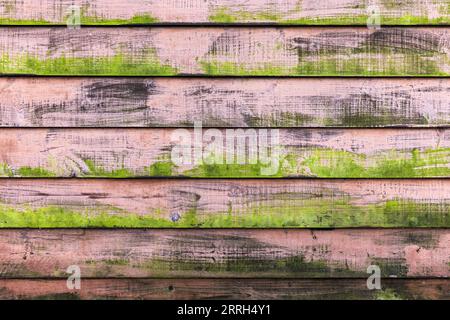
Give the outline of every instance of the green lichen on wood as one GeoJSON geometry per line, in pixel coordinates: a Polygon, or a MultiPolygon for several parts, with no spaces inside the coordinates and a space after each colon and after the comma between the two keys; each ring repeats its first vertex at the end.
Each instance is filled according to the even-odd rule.
{"type": "Polygon", "coordinates": [[[441,148],[437,149],[430,149],[419,151],[417,148],[408,153],[399,152],[395,151],[389,152],[383,157],[369,157],[365,155],[331,149],[318,149],[313,151],[302,163],[310,171],[313,176],[325,178],[403,178],[426,177],[446,177],[450,176],[450,168],[448,165],[450,157],[450,148],[441,148]]]}
{"type": "MultiPolygon", "coordinates": [[[[247,10],[239,9],[238,10],[225,7],[220,7],[215,9],[208,18],[210,22],[225,24],[247,23],[258,22],[265,22],[283,25],[357,25],[367,26],[370,17],[366,14],[342,15],[331,17],[300,17],[301,7],[297,7],[284,13],[274,10],[261,10],[252,12],[247,10]]],[[[435,17],[430,17],[426,15],[419,15],[408,13],[401,15],[394,16],[381,14],[380,19],[380,25],[437,25],[441,24],[445,25],[450,23],[450,19],[448,15],[448,8],[441,8],[440,11],[441,16],[435,17]]],[[[391,10],[392,4],[386,4],[386,8],[391,10]]],[[[362,7],[361,10],[365,11],[366,7],[362,7]]],[[[398,7],[398,4],[394,4],[393,7],[398,7]]]]}
{"type": "MultiPolygon", "coordinates": [[[[402,53],[402,60],[398,60],[398,49],[386,50],[372,50],[361,48],[350,51],[347,58],[338,60],[335,54],[321,53],[317,56],[312,56],[299,54],[299,59],[296,66],[276,65],[272,63],[262,63],[258,65],[249,66],[244,63],[222,62],[216,60],[206,61],[200,61],[199,64],[205,74],[215,76],[221,75],[238,76],[353,76],[396,76],[400,75],[417,76],[444,76],[450,74],[445,71],[445,67],[450,65],[450,59],[443,53],[406,52],[402,53]]],[[[167,76],[179,74],[177,69],[168,64],[162,64],[153,49],[143,50],[142,55],[135,55],[119,53],[109,57],[75,57],[71,56],[49,57],[37,57],[26,54],[14,57],[4,54],[0,59],[0,74],[69,75],[94,75],[153,76],[163,75],[167,76]]]]}
{"type": "Polygon", "coordinates": [[[42,177],[40,178],[47,177],[54,177],[57,175],[43,168],[37,167],[38,168],[26,167],[22,167],[18,169],[16,174],[14,175],[17,175],[21,177],[42,177]]]}
{"type": "Polygon", "coordinates": [[[174,170],[175,166],[173,162],[169,160],[162,160],[154,163],[150,166],[148,168],[148,172],[150,176],[155,177],[169,177],[174,175],[174,170]]]}
{"type": "Polygon", "coordinates": [[[164,277],[169,275],[188,276],[193,272],[207,274],[211,276],[218,275],[234,274],[238,273],[247,276],[255,276],[272,275],[275,273],[280,276],[298,276],[315,278],[324,276],[324,275],[345,277],[358,277],[363,275],[363,272],[355,271],[350,269],[346,266],[340,264],[318,259],[314,260],[307,259],[301,254],[285,257],[272,257],[233,259],[229,259],[212,262],[210,261],[197,261],[183,258],[170,260],[156,259],[152,259],[140,264],[133,265],[137,268],[147,270],[151,275],[164,277]]]}
{"type": "Polygon", "coordinates": [[[45,18],[27,19],[14,18],[6,17],[0,17],[0,26],[4,25],[23,26],[42,26],[51,25],[56,24],[52,22],[44,19],[45,18]]]}
{"type": "Polygon", "coordinates": [[[299,112],[277,111],[269,115],[264,114],[258,115],[254,114],[245,116],[245,123],[250,127],[276,127],[283,128],[303,126],[309,123],[313,123],[318,120],[315,116],[310,115],[299,112]]]}
{"type": "Polygon", "coordinates": [[[356,51],[348,52],[350,56],[343,59],[339,59],[334,55],[319,54],[318,56],[299,55],[299,60],[296,67],[291,67],[276,65],[269,63],[261,63],[255,66],[250,66],[244,63],[226,62],[222,62],[215,60],[200,62],[203,72],[208,75],[215,76],[221,75],[236,76],[357,76],[415,76],[419,77],[424,76],[445,76],[450,75],[450,73],[446,71],[444,66],[450,66],[450,59],[442,53],[436,53],[434,57],[419,53],[415,54],[405,53],[401,60],[394,57],[397,53],[391,52],[362,51],[362,54],[356,51]]]}
{"type": "Polygon", "coordinates": [[[56,174],[44,168],[38,167],[23,166],[16,169],[11,168],[8,164],[2,163],[4,164],[0,164],[0,177],[32,177],[41,178],[50,177],[54,177],[57,175],[56,174]]]}
{"type": "MultiPolygon", "coordinates": [[[[132,169],[124,166],[114,169],[106,169],[96,163],[91,159],[84,160],[87,169],[77,173],[77,177],[121,178],[144,177],[171,177],[180,176],[198,178],[276,178],[305,176],[323,178],[414,178],[437,177],[450,177],[449,161],[450,157],[450,148],[427,149],[423,150],[414,149],[410,151],[395,150],[380,152],[373,155],[360,154],[342,150],[328,149],[298,150],[294,149],[290,151],[286,150],[279,158],[272,159],[275,163],[262,163],[256,160],[256,163],[230,164],[224,163],[210,164],[206,161],[199,165],[184,171],[170,160],[162,159],[156,161],[147,167],[132,169]]],[[[62,175],[54,170],[50,170],[46,166],[33,168],[29,166],[14,168],[6,164],[0,164],[0,176],[7,177],[57,177],[62,175]]]]}
{"type": "Polygon", "coordinates": [[[380,290],[376,290],[374,296],[375,300],[403,300],[403,298],[392,289],[387,288],[389,289],[380,290]]]}
{"type": "MultiPolygon", "coordinates": [[[[190,169],[184,169],[175,165],[170,159],[160,159],[146,167],[132,169],[125,166],[113,169],[106,169],[91,159],[84,160],[87,169],[75,173],[77,177],[121,178],[144,177],[171,177],[180,176],[198,178],[271,178],[294,177],[343,178],[409,178],[450,177],[450,148],[426,149],[422,150],[414,149],[410,151],[396,150],[385,151],[374,154],[360,154],[342,150],[326,149],[299,150],[293,146],[292,150],[283,150],[279,157],[271,158],[272,162],[262,163],[258,161],[251,163],[247,160],[244,164],[210,163],[206,161],[190,169]]],[[[27,166],[15,168],[7,164],[0,164],[0,176],[7,177],[51,177],[68,176],[69,174],[58,173],[57,169],[50,169],[46,166],[36,168],[27,166]]]]}
{"type": "Polygon", "coordinates": [[[278,22],[282,19],[282,15],[271,10],[252,12],[247,11],[243,10],[232,11],[225,7],[221,7],[216,9],[208,18],[210,22],[229,24],[246,22],[259,21],[274,22],[278,22]]]}
{"type": "MultiPolygon", "coordinates": [[[[267,227],[276,228],[284,228],[288,227],[297,228],[330,228],[355,227],[445,227],[450,225],[450,203],[423,203],[404,200],[390,200],[383,203],[364,205],[353,205],[348,197],[334,199],[324,196],[319,199],[295,199],[295,195],[286,194],[284,198],[259,203],[252,206],[251,204],[243,208],[237,207],[233,208],[231,203],[229,211],[205,214],[199,214],[192,210],[188,214],[189,223],[190,227],[213,228],[234,228],[238,227],[253,228],[267,227]]],[[[180,223],[186,222],[182,213],[180,223]]]]}
{"type": "Polygon", "coordinates": [[[336,54],[320,54],[317,56],[299,55],[299,59],[297,69],[293,74],[307,76],[355,76],[353,75],[365,76],[446,76],[450,74],[449,72],[445,71],[445,66],[450,66],[450,60],[446,55],[441,53],[429,54],[422,52],[413,53],[409,52],[402,52],[402,59],[398,59],[398,49],[387,50],[389,49],[370,50],[368,49],[353,49],[345,54],[350,55],[343,59],[337,59],[336,54]]]}
{"type": "Polygon", "coordinates": [[[118,259],[108,259],[104,260],[104,263],[111,266],[127,266],[129,264],[129,260],[125,259],[121,259],[117,258],[118,259]]]}
{"type": "MultiPolygon", "coordinates": [[[[85,26],[126,25],[141,25],[154,24],[159,22],[158,19],[148,14],[143,13],[141,14],[137,14],[129,18],[110,18],[98,16],[88,15],[82,12],[80,16],[80,25],[85,26]]],[[[65,16],[59,21],[50,21],[43,18],[44,17],[26,19],[9,17],[0,17],[0,25],[29,26],[49,26],[53,25],[57,26],[62,25],[68,25],[69,16],[65,16]]]]}
{"type": "MultiPolygon", "coordinates": [[[[369,18],[367,15],[357,15],[353,16],[342,16],[334,18],[310,17],[312,18],[290,18],[279,21],[280,24],[285,25],[318,25],[322,26],[331,25],[342,25],[367,26],[369,18]]],[[[450,17],[445,16],[434,18],[430,18],[427,16],[417,16],[409,14],[404,14],[404,15],[395,17],[385,16],[380,16],[380,27],[386,26],[407,25],[446,25],[450,23],[450,17]]]]}
{"type": "Polygon", "coordinates": [[[95,16],[91,16],[84,14],[82,14],[80,19],[81,25],[94,26],[112,25],[110,26],[119,25],[134,25],[139,24],[137,25],[143,24],[141,25],[150,24],[154,24],[158,22],[158,19],[148,14],[137,14],[132,17],[127,19],[111,18],[101,17],[95,16]]]}
{"type": "Polygon", "coordinates": [[[161,63],[153,49],[146,49],[138,59],[129,54],[119,53],[109,57],[71,57],[65,56],[50,58],[48,57],[44,58],[32,56],[27,54],[19,56],[13,57],[6,55],[0,56],[0,74],[24,74],[47,75],[114,75],[131,76],[138,75],[142,76],[161,75],[173,75],[177,74],[176,68],[166,64],[161,63]]]}
{"type": "Polygon", "coordinates": [[[255,67],[249,66],[244,63],[220,62],[216,60],[210,61],[204,61],[200,62],[202,69],[206,74],[215,76],[219,75],[248,76],[278,76],[289,75],[295,73],[295,68],[291,68],[270,63],[263,63],[255,67]]]}
{"type": "Polygon", "coordinates": [[[94,209],[89,209],[78,211],[68,208],[53,206],[43,207],[39,208],[27,207],[16,208],[11,206],[3,205],[0,208],[0,228],[98,228],[126,228],[165,227],[169,228],[174,226],[175,224],[169,220],[153,215],[141,215],[124,212],[120,210],[112,208],[108,210],[104,208],[94,209]]]}
{"type": "Polygon", "coordinates": [[[175,165],[169,160],[161,160],[154,163],[148,167],[143,168],[142,172],[136,172],[131,170],[124,167],[117,169],[107,170],[100,166],[96,164],[93,160],[89,159],[85,159],[84,162],[90,171],[83,173],[79,176],[86,177],[118,178],[146,177],[167,177],[172,176],[177,174],[174,171],[175,165]]]}
{"type": "Polygon", "coordinates": [[[181,173],[182,176],[194,177],[223,178],[276,178],[294,176],[308,176],[324,178],[392,178],[449,177],[450,173],[449,161],[450,157],[450,148],[440,148],[422,150],[414,149],[410,152],[393,150],[377,155],[367,155],[332,149],[296,150],[288,151],[278,160],[277,171],[272,174],[263,174],[265,168],[267,169],[269,165],[258,162],[254,164],[247,163],[243,164],[208,164],[204,163],[181,173]]]}
{"type": "Polygon", "coordinates": [[[83,174],[82,175],[82,176],[91,177],[96,177],[119,178],[127,178],[136,176],[136,174],[130,170],[125,168],[116,169],[112,170],[107,170],[103,168],[100,166],[96,165],[94,161],[90,159],[85,159],[84,162],[88,168],[90,170],[89,171],[83,174]]]}
{"type": "Polygon", "coordinates": [[[327,127],[355,127],[359,128],[382,127],[391,127],[401,125],[414,125],[425,126],[431,124],[439,124],[446,125],[448,121],[441,119],[430,122],[424,114],[418,114],[417,116],[411,115],[406,115],[399,113],[394,110],[389,109],[389,107],[373,110],[369,104],[364,110],[358,109],[356,112],[351,105],[345,105],[342,114],[337,114],[332,118],[327,118],[321,119],[321,124],[327,127]]]}
{"type": "Polygon", "coordinates": [[[398,199],[369,205],[354,205],[349,197],[335,197],[331,195],[318,196],[314,199],[302,198],[295,194],[282,194],[245,206],[234,205],[230,202],[227,210],[212,212],[202,212],[192,208],[185,211],[178,210],[176,220],[168,210],[155,209],[143,214],[138,214],[113,207],[97,206],[92,206],[86,209],[54,206],[40,207],[4,205],[0,205],[0,228],[96,228],[100,227],[111,228],[265,228],[337,228],[360,227],[448,227],[450,223],[450,203],[440,203],[416,202],[398,199]]]}
{"type": "Polygon", "coordinates": [[[10,167],[9,165],[5,163],[1,163],[0,166],[0,176],[3,177],[12,177],[14,176],[14,172],[10,167]]]}
{"type": "Polygon", "coordinates": [[[282,177],[283,175],[280,169],[272,175],[266,175],[262,174],[263,170],[268,166],[259,162],[255,164],[208,164],[204,163],[182,173],[183,176],[194,177],[222,178],[253,178],[276,177],[282,177]]]}

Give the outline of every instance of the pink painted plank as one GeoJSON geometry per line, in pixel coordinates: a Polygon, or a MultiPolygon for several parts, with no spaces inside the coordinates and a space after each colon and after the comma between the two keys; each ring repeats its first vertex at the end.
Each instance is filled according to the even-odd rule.
{"type": "Polygon", "coordinates": [[[81,228],[90,227],[151,228],[155,227],[170,228],[240,228],[323,228],[392,227],[447,227],[450,223],[450,180],[410,180],[406,179],[390,180],[379,179],[343,180],[282,180],[266,179],[254,180],[216,179],[194,180],[177,179],[129,180],[22,179],[1,179],[0,184],[0,228],[81,228]]]}
{"type": "Polygon", "coordinates": [[[347,300],[357,299],[372,300],[428,299],[435,300],[448,300],[450,296],[450,279],[383,279],[381,290],[367,290],[366,279],[85,279],[81,281],[81,290],[69,290],[65,279],[37,280],[24,279],[6,280],[2,279],[0,283],[0,299],[33,299],[42,300],[55,299],[59,300],[84,299],[129,299],[148,300],[158,299],[192,300],[207,299],[258,300],[266,299],[275,300],[281,299],[304,300],[328,299],[347,300]]]}
{"type": "Polygon", "coordinates": [[[367,2],[362,0],[294,0],[272,1],[250,0],[135,0],[131,1],[115,0],[74,0],[70,1],[50,0],[29,0],[25,1],[3,0],[0,9],[1,24],[65,24],[70,17],[76,15],[80,17],[80,23],[87,25],[109,25],[145,23],[250,23],[315,24],[366,24],[371,11],[381,16],[380,23],[385,24],[448,24],[448,0],[417,0],[404,2],[396,1],[367,2]]]}
{"type": "Polygon", "coordinates": [[[360,229],[350,230],[205,230],[200,233],[195,230],[0,230],[0,277],[5,278],[66,278],[68,266],[79,266],[82,278],[124,278],[147,277],[160,278],[201,277],[227,278],[231,277],[254,278],[276,277],[281,278],[367,278],[367,267],[377,264],[383,277],[450,277],[450,231],[446,229],[394,229],[390,230],[360,229]]]}
{"type": "Polygon", "coordinates": [[[450,125],[450,81],[443,79],[382,79],[374,78],[364,79],[241,79],[151,78],[0,78],[0,126],[7,127],[192,127],[195,121],[202,121],[204,127],[360,127],[415,126],[431,127],[450,125]]]}
{"type": "Polygon", "coordinates": [[[450,130],[446,129],[288,129],[280,129],[278,142],[274,132],[252,131],[198,131],[203,140],[203,152],[197,160],[195,151],[196,145],[202,148],[201,142],[195,145],[194,129],[185,129],[181,132],[176,129],[2,129],[0,137],[0,176],[33,177],[51,176],[64,177],[119,177],[156,176],[225,177],[295,177],[309,176],[341,178],[374,177],[386,178],[401,177],[449,177],[450,130]],[[264,134],[268,135],[266,145],[262,142],[255,157],[244,156],[242,164],[238,164],[237,150],[247,150],[258,147],[258,141],[262,141],[264,134]],[[213,134],[225,149],[235,156],[230,162],[232,166],[226,166],[226,154],[219,148],[211,149],[211,138],[206,134],[213,134]],[[182,159],[178,151],[183,145],[192,146],[185,152],[190,158],[182,159]],[[234,135],[243,139],[234,139],[234,150],[226,139],[234,135]],[[255,141],[244,138],[249,135],[255,137],[255,141]],[[213,153],[223,158],[212,158],[213,153]],[[268,158],[264,157],[264,150],[268,152],[268,158]]]}
{"type": "Polygon", "coordinates": [[[3,28],[0,32],[0,74],[71,75],[137,75],[141,76],[164,75],[186,75],[275,76],[446,76],[450,74],[450,28],[383,28],[379,30],[360,27],[348,28],[295,28],[291,27],[273,28],[213,28],[209,27],[197,28],[190,27],[122,28],[119,32],[112,28],[90,28],[72,29],[56,28],[3,28]]]}

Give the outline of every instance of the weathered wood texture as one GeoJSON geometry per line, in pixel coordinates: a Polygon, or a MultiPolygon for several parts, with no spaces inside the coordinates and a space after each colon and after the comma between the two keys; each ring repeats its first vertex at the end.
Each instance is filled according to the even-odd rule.
{"type": "Polygon", "coordinates": [[[0,278],[67,278],[66,269],[72,265],[80,266],[82,278],[140,278],[144,277],[167,278],[171,277],[258,278],[274,277],[279,278],[367,278],[368,265],[379,265],[383,277],[450,277],[450,231],[446,229],[392,229],[388,230],[374,229],[342,230],[201,230],[102,230],[60,230],[0,230],[0,278]]]}
{"type": "MultiPolygon", "coordinates": [[[[256,180],[180,179],[0,179],[0,298],[255,298],[354,298],[377,299],[449,298],[450,254],[450,179],[411,180],[261,179],[256,180]],[[382,291],[366,290],[367,266],[378,265],[385,280],[382,291]],[[72,292],[65,287],[68,266],[81,266],[82,292],[72,292]],[[242,228],[205,231],[173,228],[242,228]],[[410,229],[360,229],[365,227],[414,228],[410,229]],[[327,231],[313,228],[346,228],[327,231]],[[67,228],[41,231],[35,228],[67,228]],[[293,228],[299,229],[252,229],[248,228],[293,228]]],[[[0,78],[0,127],[0,136],[0,177],[38,177],[120,178],[143,177],[235,177],[407,178],[450,177],[449,81],[445,79],[340,79],[58,78],[0,78]],[[174,127],[189,127],[200,120],[203,126],[224,128],[200,132],[189,128],[178,132],[174,127]],[[174,150],[190,151],[181,165],[174,157],[174,150]],[[363,129],[387,126],[419,126],[423,129],[363,129]],[[224,130],[231,127],[260,128],[286,127],[279,130],[224,130]],[[226,139],[234,133],[232,148],[226,139]],[[223,164],[229,152],[234,158],[223,164]],[[294,127],[323,127],[301,130],[294,127]]],[[[450,77],[450,28],[439,27],[376,28],[372,25],[449,25],[449,0],[383,1],[369,4],[361,0],[278,1],[208,0],[65,1],[45,0],[16,1],[4,0],[0,2],[0,25],[63,25],[69,23],[71,27],[0,27],[0,75],[83,76],[344,76],[370,77],[377,76],[450,77]],[[83,25],[160,24],[168,23],[221,24],[253,23],[323,25],[327,28],[259,27],[157,26],[149,28],[74,28],[78,18],[83,25]],[[368,25],[372,26],[341,28],[332,25],[368,25]]]]}
{"type": "Polygon", "coordinates": [[[115,227],[140,228],[144,227],[183,228],[189,227],[204,228],[270,228],[293,227],[322,228],[335,227],[339,228],[376,227],[448,227],[450,223],[450,180],[269,180],[92,180],[22,179],[18,180],[2,179],[0,183],[0,228],[56,228],[115,227]]]}
{"type": "Polygon", "coordinates": [[[377,30],[359,27],[349,28],[241,28],[176,28],[172,27],[140,28],[124,28],[119,31],[111,28],[89,28],[73,29],[52,27],[54,28],[0,28],[0,74],[71,75],[140,75],[144,76],[159,75],[181,75],[288,76],[374,76],[378,75],[393,76],[450,76],[450,28],[384,28],[377,30]]]}
{"type": "Polygon", "coordinates": [[[450,80],[444,79],[330,79],[304,78],[290,79],[261,79],[133,78],[0,78],[0,127],[192,127],[195,121],[201,121],[204,127],[369,127],[410,126],[433,127],[450,125],[450,80]]]}
{"type": "Polygon", "coordinates": [[[310,25],[333,24],[354,24],[367,25],[369,17],[379,14],[381,24],[409,25],[414,24],[449,24],[450,5],[448,0],[378,1],[350,0],[285,0],[281,1],[241,0],[137,0],[130,1],[116,0],[75,0],[71,1],[51,0],[30,0],[26,1],[4,0],[0,3],[0,24],[9,25],[33,25],[66,24],[74,17],[79,15],[81,24],[86,25],[154,24],[159,23],[231,23],[261,23],[310,25]]]}
{"type": "Polygon", "coordinates": [[[107,177],[111,178],[180,176],[193,177],[286,177],[373,178],[450,177],[450,129],[274,129],[270,132],[265,129],[230,129],[224,130],[176,129],[26,129],[6,128],[0,130],[0,176],[7,177],[107,177]]]}
{"type": "Polygon", "coordinates": [[[240,300],[320,300],[325,299],[350,300],[354,299],[375,300],[410,300],[414,299],[445,300],[450,299],[450,279],[382,279],[382,290],[367,290],[366,279],[258,279],[110,279],[87,279],[81,281],[81,290],[68,290],[66,280],[18,280],[0,280],[0,299],[72,300],[85,299],[103,299],[173,300],[198,300],[203,299],[240,300]]]}

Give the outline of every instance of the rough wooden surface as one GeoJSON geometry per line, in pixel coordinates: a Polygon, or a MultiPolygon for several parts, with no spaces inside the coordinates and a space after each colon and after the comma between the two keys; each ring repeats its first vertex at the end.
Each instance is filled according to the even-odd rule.
{"type": "Polygon", "coordinates": [[[184,228],[189,227],[246,228],[297,227],[306,228],[406,227],[448,227],[450,223],[450,180],[256,180],[87,180],[23,179],[17,180],[1,179],[0,184],[0,228],[40,228],[125,227],[132,228],[143,227],[184,228]]]}
{"type": "Polygon", "coordinates": [[[204,127],[377,127],[399,126],[435,127],[450,125],[450,81],[445,79],[330,79],[303,78],[291,79],[216,79],[178,78],[0,78],[0,127],[192,127],[195,121],[201,121],[204,127]]]}
{"type": "Polygon", "coordinates": [[[294,0],[272,1],[250,0],[70,0],[0,0],[0,76],[0,93],[0,211],[0,299],[193,299],[197,298],[252,299],[449,299],[450,255],[450,179],[450,90],[450,27],[450,4],[448,0],[377,1],[349,0],[294,0]],[[367,267],[374,264],[381,268],[383,291],[368,291],[366,285],[367,267]],[[81,267],[82,291],[67,290],[67,267],[81,267]],[[238,128],[232,154],[245,155],[243,164],[236,157],[226,164],[224,148],[231,128],[238,128]],[[192,159],[180,164],[171,156],[183,134],[192,159]],[[206,131],[200,146],[192,124],[200,121],[204,127],[222,128],[206,131]],[[135,28],[75,27],[77,23],[88,26],[142,25],[135,28]],[[368,178],[372,179],[262,179],[287,177],[342,178],[368,178]],[[241,179],[160,179],[164,177],[237,178],[241,179]],[[247,156],[252,142],[257,143],[259,153],[247,156]],[[73,78],[69,76],[120,76],[116,78],[73,78]],[[22,77],[18,75],[67,76],[63,78],[22,77]],[[287,25],[322,25],[326,27],[297,28],[287,25]],[[373,179],[378,178],[434,178],[444,179],[373,179]],[[156,179],[85,179],[89,178],[143,178],[156,179]],[[246,77],[271,76],[262,80],[246,77]],[[180,28],[176,23],[193,24],[180,28]],[[267,133],[267,128],[282,128],[267,133]],[[72,177],[84,179],[49,179],[72,177]]]}
{"type": "Polygon", "coordinates": [[[183,129],[119,129],[0,129],[0,176],[7,177],[107,177],[111,178],[163,176],[214,177],[313,177],[336,178],[379,178],[450,177],[450,129],[281,129],[275,132],[264,129],[217,130],[183,129]]]}
{"type": "Polygon", "coordinates": [[[119,32],[112,28],[88,28],[74,29],[54,28],[0,28],[0,74],[71,75],[139,75],[143,76],[160,75],[259,76],[420,76],[450,76],[450,28],[383,28],[378,30],[359,27],[349,28],[272,28],[268,27],[262,28],[191,28],[158,27],[152,28],[122,28],[119,32]]]}
{"type": "Polygon", "coordinates": [[[356,299],[379,300],[410,300],[415,299],[446,300],[450,299],[450,279],[382,279],[382,290],[367,290],[366,279],[220,279],[91,279],[81,280],[81,290],[68,290],[65,280],[22,280],[0,280],[0,299],[72,300],[85,299],[98,299],[102,300],[121,299],[145,300],[149,299],[178,300],[198,300],[203,299],[240,300],[317,300],[326,299],[349,300],[356,299]]]}
{"type": "Polygon", "coordinates": [[[0,230],[0,278],[67,278],[66,268],[73,265],[79,266],[83,278],[184,278],[236,278],[367,278],[367,267],[377,264],[383,277],[450,277],[450,231],[446,229],[400,229],[316,230],[201,230],[107,230],[30,230],[0,230]]]}
{"type": "Polygon", "coordinates": [[[137,0],[130,1],[116,0],[75,0],[71,1],[51,0],[30,0],[26,1],[4,0],[0,4],[0,24],[19,25],[33,25],[66,24],[68,19],[76,13],[70,6],[78,6],[80,23],[84,25],[111,25],[134,24],[175,23],[197,23],[201,24],[210,23],[261,23],[309,25],[336,24],[343,25],[352,24],[366,25],[369,17],[375,14],[379,14],[381,24],[409,25],[414,24],[449,24],[449,0],[377,1],[349,0],[285,0],[281,1],[241,0],[137,0]]]}

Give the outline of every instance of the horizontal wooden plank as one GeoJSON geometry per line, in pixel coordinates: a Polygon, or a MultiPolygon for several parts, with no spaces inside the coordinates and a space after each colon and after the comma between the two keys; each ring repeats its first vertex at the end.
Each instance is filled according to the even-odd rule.
{"type": "Polygon", "coordinates": [[[79,266],[82,279],[93,278],[140,278],[144,277],[165,278],[197,278],[231,278],[235,277],[246,278],[368,278],[367,269],[370,265],[378,265],[382,277],[450,277],[450,231],[446,229],[396,229],[318,230],[202,230],[163,230],[159,229],[117,230],[20,230],[0,230],[0,278],[67,278],[66,270],[70,266],[79,266]]]}
{"type": "Polygon", "coordinates": [[[183,176],[188,177],[263,177],[384,178],[450,177],[450,129],[270,129],[191,129],[111,129],[25,129],[9,128],[0,130],[0,176],[7,177],[106,177],[110,178],[183,176]]]}
{"type": "Polygon", "coordinates": [[[192,127],[195,121],[201,121],[204,127],[379,127],[397,126],[433,127],[450,125],[450,79],[389,79],[369,78],[364,80],[351,78],[345,79],[290,78],[286,79],[238,79],[160,78],[28,78],[0,78],[0,126],[7,127],[192,127]]]}
{"type": "Polygon", "coordinates": [[[84,299],[109,300],[113,299],[154,300],[200,300],[204,299],[239,300],[320,300],[324,299],[349,300],[359,299],[370,300],[411,300],[415,299],[446,300],[450,299],[450,279],[382,279],[382,290],[367,290],[366,279],[218,279],[81,279],[81,290],[71,290],[67,288],[66,280],[31,280],[18,279],[14,280],[0,280],[0,299],[73,300],[84,299]]]}
{"type": "Polygon", "coordinates": [[[413,227],[450,227],[450,180],[292,180],[208,180],[127,180],[21,179],[17,180],[0,179],[0,228],[90,228],[94,227],[145,228],[209,228],[213,227],[228,228],[270,228],[293,227],[300,228],[413,227]]]}
{"type": "Polygon", "coordinates": [[[188,27],[122,28],[119,33],[115,28],[12,28],[0,28],[0,74],[67,75],[139,75],[143,76],[160,75],[185,75],[278,76],[450,76],[450,28],[385,28],[377,30],[359,27],[349,28],[295,28],[291,27],[275,28],[270,27],[262,28],[214,28],[208,27],[200,28],[188,27]]]}
{"type": "Polygon", "coordinates": [[[0,7],[0,24],[7,25],[31,25],[66,24],[75,17],[79,17],[80,23],[84,25],[112,25],[135,24],[176,23],[225,23],[229,24],[238,23],[259,23],[309,25],[336,24],[344,25],[351,24],[367,25],[369,17],[379,15],[381,24],[409,25],[414,24],[449,24],[450,7],[448,0],[378,1],[369,2],[361,0],[301,0],[266,1],[256,0],[137,0],[130,1],[116,0],[92,0],[88,1],[80,0],[65,1],[55,0],[31,0],[25,1],[3,0],[0,7]]]}

